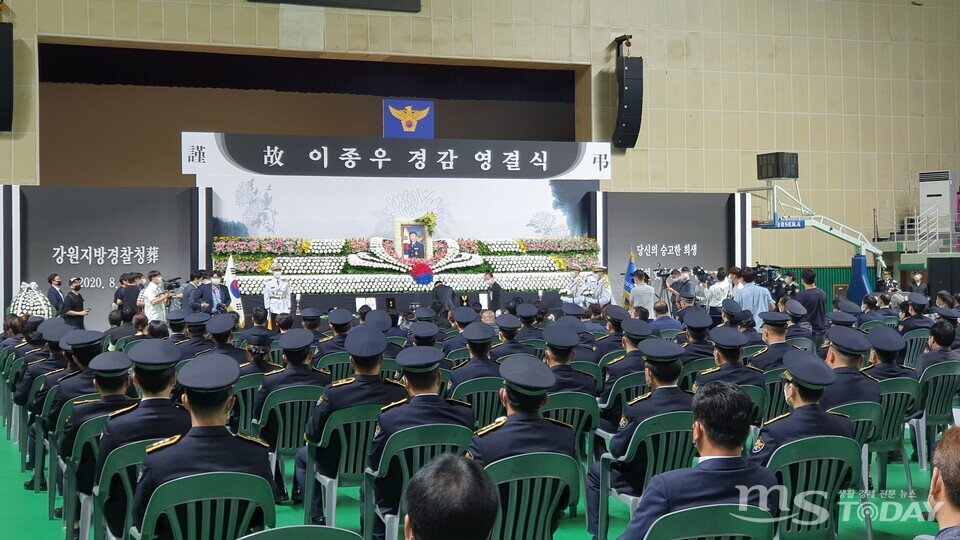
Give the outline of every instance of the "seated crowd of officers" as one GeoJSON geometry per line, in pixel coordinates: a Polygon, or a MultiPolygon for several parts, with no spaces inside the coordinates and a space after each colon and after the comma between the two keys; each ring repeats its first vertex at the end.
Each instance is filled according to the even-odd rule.
{"type": "MultiPolygon", "coordinates": [[[[109,413],[97,457],[81,455],[76,484],[79,493],[90,493],[109,452],[131,441],[163,438],[148,449],[131,509],[118,497],[106,506],[107,526],[121,537],[127,512],[138,526],[151,494],[166,481],[201,472],[222,471],[259,474],[273,485],[276,502],[304,500],[306,446],[297,453],[294,492],[287,497],[281,470],[270,470],[267,456],[277,437],[267,428],[254,440],[231,430],[236,405],[231,386],[244,374],[265,373],[253,406],[253,418],[260,417],[267,394],[286,386],[307,384],[325,387],[304,435],[307,440],[318,441],[332,412],[356,405],[377,404],[383,407],[367,462],[375,468],[389,436],[411,426],[441,423],[475,428],[473,411],[467,403],[446,399],[458,385],[480,377],[499,377],[505,382],[499,396],[508,415],[476,431],[465,457],[482,466],[510,456],[533,452],[557,452],[577,458],[575,435],[569,425],[542,418],[538,411],[556,392],[583,392],[611,405],[602,411],[601,430],[612,435],[608,442],[598,437],[597,456],[604,450],[622,456],[637,426],[652,416],[673,411],[697,411],[701,429],[698,450],[707,436],[711,448],[728,448],[732,453],[724,466],[705,461],[690,473],[702,490],[670,490],[658,476],[651,481],[629,526],[628,538],[640,538],[665,509],[739,501],[732,479],[753,478],[758,485],[776,482],[764,467],[776,447],[815,434],[853,437],[850,421],[828,409],[855,401],[880,401],[879,379],[917,376],[934,363],[960,359],[954,339],[959,311],[938,294],[935,321],[927,316],[928,298],[913,292],[896,309],[888,306],[890,298],[869,296],[859,306],[840,298],[826,317],[830,324],[813,354],[786,343],[796,337],[816,340],[801,303],[785,295],[776,310],[757,314],[763,326],[757,331],[754,314],[730,300],[723,301],[720,323],[687,297],[674,319],[661,301],[650,314],[611,305],[598,315],[570,303],[551,315],[531,303],[508,302],[496,321],[482,322],[479,310],[465,306],[439,314],[428,308],[416,309],[413,321],[402,322],[395,312],[303,309],[302,328],[293,328],[293,317],[278,317],[279,332],[267,329],[264,310],[255,310],[252,327],[236,338],[237,320],[233,314],[169,312],[167,339],[145,338],[125,352],[111,350],[120,333],[72,329],[59,318],[8,317],[2,347],[10,347],[26,366],[10,387],[15,403],[30,410],[30,437],[43,437],[52,429],[66,401],[96,392],[100,399],[77,403],[55,451],[69,458],[79,426],[88,419],[109,413]],[[784,369],[784,394],[793,411],[764,423],[745,460],[739,457],[750,428],[750,403],[740,385],[764,386],[764,371],[784,369]],[[930,329],[929,351],[911,368],[898,363],[906,346],[902,334],[917,327],[930,329]],[[610,394],[619,378],[643,371],[651,391],[623,404],[610,394]],[[340,381],[316,366],[322,357],[336,352],[348,352],[354,375],[340,381]],[[676,386],[684,364],[711,357],[716,366],[698,372],[690,389],[676,386]],[[570,366],[572,362],[602,363],[602,382],[570,366]],[[902,313],[897,329],[881,326],[862,332],[859,325],[902,313]],[[395,379],[380,376],[382,358],[395,358],[400,371],[395,379]],[[448,354],[463,348],[470,359],[454,364],[448,354]],[[282,364],[271,363],[271,347],[282,348],[282,364]],[[522,342],[530,338],[546,342],[541,352],[522,342]],[[58,389],[51,407],[43,408],[47,392],[58,389]],[[45,376],[41,390],[31,395],[33,381],[45,376]],[[749,357],[742,356],[748,345],[764,346],[749,357]],[[735,407],[720,417],[714,410],[722,406],[735,407]],[[405,338],[404,346],[388,341],[388,336],[405,338]],[[871,365],[860,369],[865,356],[871,365]]],[[[613,465],[612,485],[622,492],[642,495],[645,463],[637,459],[628,466],[613,465]]],[[[589,535],[598,535],[599,461],[588,466],[586,501],[589,535]]],[[[400,487],[390,475],[377,483],[376,504],[389,511],[399,507],[400,487]]],[[[340,450],[337,443],[316,449],[317,470],[326,475],[336,475],[340,450]]],[[[320,488],[310,503],[313,523],[326,523],[320,488]]],[[[41,464],[31,463],[38,472],[24,487],[44,482],[41,464]]],[[[375,537],[383,538],[382,524],[376,519],[375,537]]]]}

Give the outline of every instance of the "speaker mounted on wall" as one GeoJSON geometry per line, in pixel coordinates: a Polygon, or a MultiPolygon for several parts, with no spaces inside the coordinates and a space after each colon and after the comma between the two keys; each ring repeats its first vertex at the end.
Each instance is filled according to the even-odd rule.
{"type": "Polygon", "coordinates": [[[12,132],[13,122],[13,23],[0,23],[0,132],[12,132]]]}
{"type": "Polygon", "coordinates": [[[624,35],[616,38],[617,48],[617,58],[616,69],[618,84],[618,96],[616,122],[612,143],[615,148],[633,148],[636,144],[641,126],[643,91],[643,57],[631,57],[623,54],[623,45],[630,46],[630,35],[624,35]]]}

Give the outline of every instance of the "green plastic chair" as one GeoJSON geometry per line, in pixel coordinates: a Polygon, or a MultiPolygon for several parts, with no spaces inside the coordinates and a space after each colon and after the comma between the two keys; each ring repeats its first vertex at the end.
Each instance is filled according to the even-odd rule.
{"type": "Polygon", "coordinates": [[[240,349],[244,349],[245,347],[246,339],[245,341],[244,331],[234,331],[232,335],[232,343],[234,347],[240,349]]]}
{"type": "Polygon", "coordinates": [[[459,348],[461,349],[456,349],[447,354],[446,358],[452,362],[454,368],[468,361],[471,355],[467,348],[459,348]]]}
{"type": "Polygon", "coordinates": [[[653,476],[669,471],[691,467],[696,450],[693,444],[693,412],[682,411],[661,414],[647,419],[638,425],[623,456],[615,457],[609,452],[602,455],[600,461],[600,488],[598,534],[599,540],[606,540],[609,526],[609,499],[611,495],[629,506],[631,516],[640,504],[640,497],[618,493],[611,483],[611,470],[613,463],[632,463],[641,458],[645,464],[642,483],[644,490],[653,476]]]}
{"type": "MultiPolygon", "coordinates": [[[[576,436],[576,443],[577,455],[581,463],[585,462],[589,457],[594,455],[595,433],[599,426],[600,413],[598,404],[593,396],[578,392],[561,392],[549,395],[546,403],[540,410],[541,416],[565,423],[571,426],[576,436]]],[[[577,501],[570,501],[569,509],[571,517],[576,517],[577,501]]],[[[586,471],[580,466],[581,484],[586,492],[586,471]]]]}
{"type": "Polygon", "coordinates": [[[531,453],[506,458],[487,465],[485,471],[498,490],[501,506],[493,529],[492,540],[522,539],[527,540],[548,540],[553,538],[552,522],[561,502],[564,491],[568,490],[570,502],[579,500],[579,464],[568,455],[549,453],[531,453]]]}
{"type": "Polygon", "coordinates": [[[279,344],[279,340],[272,342],[270,350],[268,354],[270,362],[279,365],[283,365],[283,351],[279,344]]]}
{"type": "Polygon", "coordinates": [[[125,336],[113,343],[113,351],[122,351],[128,342],[130,342],[129,338],[130,336],[125,336]]]}
{"type": "Polygon", "coordinates": [[[364,500],[363,523],[363,531],[374,531],[375,519],[383,520],[386,532],[386,538],[392,539],[397,538],[405,511],[402,504],[403,494],[410,478],[431,460],[445,453],[461,455],[466,451],[472,439],[473,431],[469,428],[457,425],[434,424],[407,428],[391,435],[385,445],[376,469],[367,467],[364,472],[364,488],[366,495],[364,500]],[[399,471],[401,482],[401,503],[398,514],[387,514],[375,504],[376,481],[386,477],[391,468],[391,464],[395,464],[394,470],[399,471]]]}
{"type": "Polygon", "coordinates": [[[774,538],[774,520],[769,512],[758,507],[742,506],[735,504],[717,504],[679,510],[663,515],[654,522],[644,538],[648,540],[767,540],[774,538]]]}
{"type": "Polygon", "coordinates": [[[506,415],[506,411],[499,397],[499,391],[503,386],[503,380],[498,377],[483,377],[460,383],[452,392],[451,399],[456,399],[470,403],[475,416],[475,428],[479,429],[493,423],[498,417],[506,415]]]}
{"type": "Polygon", "coordinates": [[[606,403],[599,403],[600,411],[606,411],[615,410],[618,406],[622,409],[630,401],[650,391],[650,389],[645,377],[645,372],[641,371],[621,377],[615,381],[612,387],[606,403]]]}
{"type": "MultiPolygon", "coordinates": [[[[0,415],[5,426],[9,426],[11,422],[12,400],[12,396],[10,392],[6,391],[0,391],[0,415]]],[[[9,346],[0,350],[0,381],[7,382],[8,369],[13,358],[13,347],[9,346]]],[[[8,440],[10,436],[9,430],[7,436],[8,440]]],[[[10,388],[9,383],[6,388],[10,388]]]]}
{"type": "MultiPolygon", "coordinates": [[[[8,438],[9,440],[11,429],[18,445],[22,447],[26,438],[26,427],[22,419],[27,411],[18,405],[13,404],[11,410],[11,420],[8,424],[8,438]]],[[[9,393],[14,386],[14,382],[21,377],[26,368],[23,358],[14,358],[11,363],[6,379],[6,388],[3,393],[9,393]]],[[[21,472],[25,472],[25,462],[22,462],[21,472]]]]}
{"type": "Polygon", "coordinates": [[[136,470],[144,461],[147,447],[164,439],[150,439],[142,441],[132,442],[115,449],[108,454],[104,461],[100,476],[96,479],[93,491],[93,526],[94,540],[102,540],[106,538],[107,527],[104,512],[106,502],[111,496],[118,497],[119,495],[110,491],[114,477],[119,479],[125,501],[126,512],[123,528],[126,532],[132,525],[132,517],[133,505],[136,483],[136,470]]]}
{"type": "Polygon", "coordinates": [[[73,540],[73,525],[77,520],[78,511],[80,515],[80,538],[89,538],[90,524],[90,518],[92,514],[92,497],[82,495],[77,491],[76,480],[76,475],[85,446],[90,446],[93,452],[94,464],[99,452],[98,440],[109,418],[107,414],[89,419],[79,426],[69,459],[59,459],[59,465],[63,475],[63,518],[66,528],[66,540],[73,540]],[[79,510],[77,505],[78,497],[80,505],[79,510]]]}
{"type": "Polygon", "coordinates": [[[903,335],[906,345],[904,360],[903,365],[910,367],[915,367],[917,361],[923,354],[927,345],[931,332],[927,329],[918,329],[910,331],[903,335]]]}
{"type": "MultiPolygon", "coordinates": [[[[19,451],[21,459],[21,472],[26,471],[27,452],[35,451],[35,448],[32,449],[28,448],[28,429],[29,407],[35,401],[36,397],[43,387],[46,381],[46,374],[38,376],[34,379],[29,390],[26,406],[18,407],[20,416],[18,425],[22,427],[22,434],[18,434],[18,440],[22,440],[19,446],[19,451]],[[20,435],[24,438],[19,439],[20,435]]],[[[35,486],[35,493],[39,488],[39,482],[34,482],[35,486]]],[[[34,460],[34,464],[38,463],[34,460]]]]}
{"type": "Polygon", "coordinates": [[[953,423],[952,405],[954,396],[960,388],[960,362],[952,361],[932,365],[924,371],[919,380],[920,388],[920,399],[918,409],[924,412],[920,418],[910,420],[911,433],[917,438],[920,469],[926,471],[928,459],[928,441],[934,441],[939,428],[953,423]]]}
{"type": "Polygon", "coordinates": [[[142,339],[134,340],[126,343],[120,348],[115,350],[121,350],[125,353],[129,353],[133,348],[141,342],[146,340],[142,339]]]}
{"type": "Polygon", "coordinates": [[[783,394],[783,390],[784,382],[781,377],[787,369],[778,369],[768,371],[764,373],[765,383],[765,390],[766,400],[763,421],[766,422],[787,413],[790,407],[783,394]]]}
{"type": "Polygon", "coordinates": [[[384,358],[382,361],[380,371],[381,375],[384,379],[395,380],[397,375],[399,371],[399,366],[395,359],[388,358],[384,358]]]}
{"type": "Polygon", "coordinates": [[[387,342],[396,346],[403,347],[407,346],[407,339],[403,337],[397,336],[391,336],[387,338],[387,342]]]}
{"type": "Polygon", "coordinates": [[[793,347],[796,347],[810,353],[815,353],[815,346],[814,341],[808,338],[799,337],[787,340],[787,344],[793,347]]]}
{"type": "Polygon", "coordinates": [[[269,426],[277,436],[270,453],[270,462],[271,470],[275,470],[278,461],[283,472],[283,458],[294,456],[302,445],[302,439],[306,426],[316,407],[317,402],[324,392],[324,388],[316,385],[295,385],[280,388],[271,392],[266,396],[260,416],[252,421],[255,436],[259,437],[262,430],[269,426]]]}
{"type": "Polygon", "coordinates": [[[660,330],[660,338],[667,341],[674,341],[680,332],[679,330],[666,329],[664,330],[660,330]]]}
{"type": "Polygon", "coordinates": [[[887,326],[882,320],[871,320],[873,321],[868,321],[859,326],[858,329],[865,333],[874,328],[887,326]]]}
{"type": "Polygon", "coordinates": [[[764,388],[752,385],[741,385],[740,387],[750,398],[753,405],[753,415],[752,426],[759,426],[763,421],[763,415],[765,411],[766,397],[766,392],[764,388]]]}
{"type": "Polygon", "coordinates": [[[792,501],[801,493],[807,503],[785,511],[784,515],[796,514],[793,518],[781,521],[778,528],[778,536],[781,540],[819,538],[834,538],[838,529],[839,491],[847,486],[860,486],[860,445],[852,439],[834,436],[819,436],[794,441],[777,448],[770,458],[767,468],[774,472],[780,485],[786,489],[781,492],[781,500],[792,501]],[[816,513],[809,509],[815,505],[816,513]],[[821,497],[817,492],[827,494],[821,497]]]}
{"type": "Polygon", "coordinates": [[[363,482],[365,467],[365,460],[373,440],[375,428],[382,406],[377,404],[355,406],[334,411],[327,420],[319,441],[307,441],[307,457],[305,469],[307,473],[304,489],[304,524],[311,523],[311,509],[315,482],[310,479],[311,474],[320,483],[324,491],[325,513],[327,523],[331,526],[336,526],[337,486],[356,486],[363,482]],[[340,456],[338,462],[338,471],[336,477],[325,477],[315,470],[315,454],[318,447],[327,448],[335,437],[340,442],[340,456]]]}
{"type": "Polygon", "coordinates": [[[898,317],[894,316],[889,317],[884,317],[884,322],[887,327],[894,329],[898,327],[900,321],[898,317]]]}
{"type": "Polygon", "coordinates": [[[66,423],[73,412],[75,404],[80,401],[95,400],[101,399],[99,394],[85,394],[68,400],[64,405],[54,425],[54,429],[46,433],[46,450],[48,458],[47,471],[48,499],[48,515],[50,520],[54,519],[54,510],[57,491],[56,472],[59,466],[58,451],[58,442],[64,431],[66,423]]]}
{"type": "Polygon", "coordinates": [[[354,370],[350,360],[350,355],[346,352],[338,352],[326,355],[320,359],[315,367],[319,369],[326,370],[330,372],[333,381],[343,380],[354,375],[354,370]]]}
{"type": "MultiPolygon", "coordinates": [[[[52,405],[59,392],[59,386],[53,385],[46,395],[37,418],[36,427],[38,431],[35,437],[34,451],[34,476],[36,480],[44,475],[44,465],[46,458],[45,454],[47,443],[44,433],[40,433],[41,427],[40,419],[49,417],[52,405]]],[[[39,493],[40,489],[39,482],[34,481],[34,492],[39,493]]],[[[53,519],[51,506],[49,519],[53,519]]]]}
{"type": "Polygon", "coordinates": [[[765,345],[751,345],[743,348],[741,359],[745,360],[751,358],[755,354],[766,347],[765,345]]]}
{"type": "Polygon", "coordinates": [[[623,349],[617,349],[606,354],[602,356],[598,364],[604,370],[609,362],[623,357],[627,354],[623,349]]]}
{"type": "Polygon", "coordinates": [[[546,342],[542,339],[529,339],[520,341],[521,344],[533,347],[536,352],[536,356],[541,359],[543,358],[546,347],[546,342]]]}
{"type": "Polygon", "coordinates": [[[854,439],[861,446],[861,476],[862,483],[860,495],[864,510],[863,515],[867,538],[872,540],[872,517],[866,504],[867,499],[869,472],[869,444],[875,437],[881,426],[883,418],[883,410],[880,403],[870,402],[855,402],[835,407],[829,410],[848,416],[854,430],[854,439]]]}
{"type": "Polygon", "coordinates": [[[363,540],[360,535],[352,531],[327,526],[313,525],[293,525],[266,530],[247,535],[237,540],[301,540],[309,538],[319,540],[363,540]]]}
{"type": "Polygon", "coordinates": [[[252,373],[240,377],[234,385],[234,394],[237,399],[238,423],[238,432],[246,436],[253,436],[254,431],[253,422],[253,407],[256,395],[264,377],[264,373],[252,373]]]}
{"type": "Polygon", "coordinates": [[[599,365],[591,362],[581,361],[575,361],[570,363],[571,368],[578,372],[591,376],[594,379],[595,383],[594,395],[599,395],[602,390],[603,384],[603,370],[599,365]]]}
{"type": "Polygon", "coordinates": [[[900,451],[903,462],[908,492],[913,493],[913,487],[909,463],[906,450],[903,425],[905,417],[914,410],[919,402],[920,390],[920,383],[915,379],[903,377],[884,380],[880,382],[881,392],[881,405],[883,409],[883,418],[876,437],[869,443],[869,452],[877,452],[878,482],[877,486],[880,491],[886,491],[887,467],[887,453],[891,451],[900,451]]]}
{"type": "Polygon", "coordinates": [[[167,482],[159,486],[148,501],[140,531],[134,525],[129,531],[130,537],[136,540],[152,540],[156,537],[155,530],[162,517],[166,519],[175,537],[185,540],[225,540],[237,538],[250,531],[256,515],[262,515],[262,526],[273,527],[276,521],[273,494],[270,484],[260,476],[242,473],[213,472],[193,475],[167,482]]]}
{"type": "Polygon", "coordinates": [[[702,371],[716,367],[716,361],[712,356],[692,360],[683,365],[678,380],[677,385],[684,390],[691,390],[697,374],[702,371]]]}
{"type": "Polygon", "coordinates": [[[445,399],[448,392],[448,384],[451,378],[452,374],[450,370],[439,368],[439,371],[441,375],[441,386],[439,392],[439,396],[441,399],[445,399]]]}

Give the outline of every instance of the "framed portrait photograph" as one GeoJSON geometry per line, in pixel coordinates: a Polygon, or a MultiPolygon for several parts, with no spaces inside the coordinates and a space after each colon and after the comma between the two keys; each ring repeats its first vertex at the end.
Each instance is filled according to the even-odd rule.
{"type": "Polygon", "coordinates": [[[407,259],[430,259],[433,255],[433,249],[431,240],[425,226],[420,224],[415,223],[414,218],[401,218],[395,220],[394,227],[394,244],[395,254],[399,257],[407,259]]]}

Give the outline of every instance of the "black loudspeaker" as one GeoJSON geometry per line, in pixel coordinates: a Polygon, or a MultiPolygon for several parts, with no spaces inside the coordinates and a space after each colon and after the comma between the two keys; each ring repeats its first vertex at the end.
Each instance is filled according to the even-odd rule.
{"type": "Polygon", "coordinates": [[[617,148],[633,148],[636,144],[641,126],[643,91],[643,57],[630,57],[620,56],[617,60],[618,97],[616,122],[612,145],[617,148]]]}
{"type": "Polygon", "coordinates": [[[0,132],[12,132],[13,116],[13,23],[0,23],[0,132]]]}
{"type": "Polygon", "coordinates": [[[930,258],[927,260],[928,270],[927,281],[930,293],[933,298],[939,290],[955,291],[954,287],[959,284],[954,278],[960,268],[960,260],[953,258],[930,258]]]}

